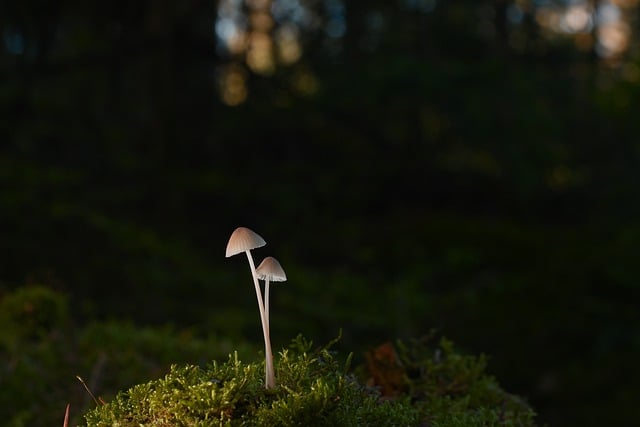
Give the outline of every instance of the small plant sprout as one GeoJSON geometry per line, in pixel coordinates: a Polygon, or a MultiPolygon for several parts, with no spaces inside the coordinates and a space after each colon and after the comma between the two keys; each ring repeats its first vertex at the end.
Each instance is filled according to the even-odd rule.
{"type": "Polygon", "coordinates": [[[253,259],[250,251],[263,246],[267,244],[264,239],[256,233],[245,227],[238,227],[232,234],[228,242],[226,250],[226,257],[230,257],[242,252],[246,253],[249,263],[254,283],[260,314],[265,344],[266,373],[265,388],[271,388],[275,386],[272,357],[268,325],[263,302],[262,295],[253,259]]]}
{"type": "MultiPolygon", "coordinates": [[[[256,269],[257,277],[260,279],[265,281],[265,300],[264,304],[265,308],[265,316],[267,329],[267,333],[270,338],[269,302],[269,286],[270,282],[275,281],[281,282],[287,280],[285,272],[278,261],[272,257],[266,257],[256,269]]],[[[272,355],[270,349],[266,361],[266,366],[267,384],[271,384],[275,387],[275,374],[272,355]]]]}

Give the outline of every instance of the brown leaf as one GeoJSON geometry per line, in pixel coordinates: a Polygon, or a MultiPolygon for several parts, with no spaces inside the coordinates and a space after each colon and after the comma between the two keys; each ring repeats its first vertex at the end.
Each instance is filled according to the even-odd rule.
{"type": "Polygon", "coordinates": [[[366,360],[366,366],[370,376],[368,384],[379,388],[382,396],[388,398],[393,398],[403,393],[407,386],[406,382],[405,371],[398,359],[393,343],[387,342],[370,351],[365,354],[366,360]]]}

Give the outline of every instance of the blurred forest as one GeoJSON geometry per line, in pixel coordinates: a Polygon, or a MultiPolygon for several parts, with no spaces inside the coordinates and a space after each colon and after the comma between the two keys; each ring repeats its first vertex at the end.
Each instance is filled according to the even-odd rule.
{"type": "Polygon", "coordinates": [[[125,319],[140,327],[169,326],[260,344],[261,332],[246,259],[223,257],[227,239],[236,226],[248,226],[266,239],[267,246],[254,252],[256,262],[269,255],[279,258],[290,280],[272,287],[272,341],[278,349],[299,332],[321,343],[344,329],[343,347],[356,352],[397,337],[419,336],[436,327],[469,352],[489,354],[489,369],[508,391],[525,396],[539,413],[539,421],[551,425],[630,425],[640,423],[636,406],[640,375],[640,261],[640,37],[638,0],[216,0],[83,2],[75,0],[2,2],[0,12],[0,296],[29,284],[42,284],[67,296],[74,323],[125,319]]]}

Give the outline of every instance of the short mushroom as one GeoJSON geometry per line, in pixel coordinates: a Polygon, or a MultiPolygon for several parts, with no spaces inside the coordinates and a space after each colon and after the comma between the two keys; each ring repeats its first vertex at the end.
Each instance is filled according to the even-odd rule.
{"type": "Polygon", "coordinates": [[[265,281],[265,301],[264,305],[265,309],[265,314],[268,330],[269,328],[269,286],[270,282],[283,282],[287,280],[286,274],[278,260],[270,256],[264,259],[256,269],[258,279],[265,281]]]}
{"type": "MultiPolygon", "coordinates": [[[[281,282],[287,280],[286,274],[277,259],[269,256],[264,259],[256,269],[257,277],[260,279],[265,281],[265,300],[264,304],[265,310],[265,318],[267,333],[270,338],[269,304],[269,287],[270,281],[276,281],[281,282]]],[[[271,349],[269,349],[266,361],[267,377],[267,384],[275,385],[275,374],[273,366],[273,361],[271,349]]]]}
{"type": "MultiPolygon", "coordinates": [[[[238,227],[232,234],[228,242],[226,250],[226,257],[230,257],[245,251],[247,255],[254,283],[260,314],[265,344],[265,355],[267,360],[272,360],[271,348],[267,321],[266,320],[262,296],[256,270],[250,250],[264,246],[266,243],[264,239],[256,233],[245,227],[238,227]]],[[[273,368],[267,364],[266,368],[266,388],[272,388],[275,384],[270,381],[274,374],[269,375],[273,368]]]]}

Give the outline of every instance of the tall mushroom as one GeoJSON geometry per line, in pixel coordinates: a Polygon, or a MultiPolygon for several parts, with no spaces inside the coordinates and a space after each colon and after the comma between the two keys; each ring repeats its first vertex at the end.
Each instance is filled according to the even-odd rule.
{"type": "Polygon", "coordinates": [[[254,263],[250,250],[264,246],[266,243],[264,239],[256,233],[245,227],[238,227],[232,234],[228,242],[226,249],[226,257],[230,257],[242,252],[246,252],[249,263],[254,283],[260,314],[265,344],[266,372],[266,380],[265,384],[266,388],[271,388],[275,385],[275,381],[270,381],[274,377],[272,373],[272,357],[269,333],[265,313],[261,291],[254,263]]]}
{"type": "MultiPolygon", "coordinates": [[[[287,280],[286,275],[279,262],[273,257],[268,256],[264,259],[256,269],[257,277],[260,279],[265,281],[265,300],[264,304],[265,310],[265,319],[267,334],[270,338],[269,304],[269,287],[270,281],[276,281],[281,282],[287,280]]],[[[273,359],[270,348],[266,360],[267,384],[275,385],[275,373],[273,365],[273,359]]]]}

